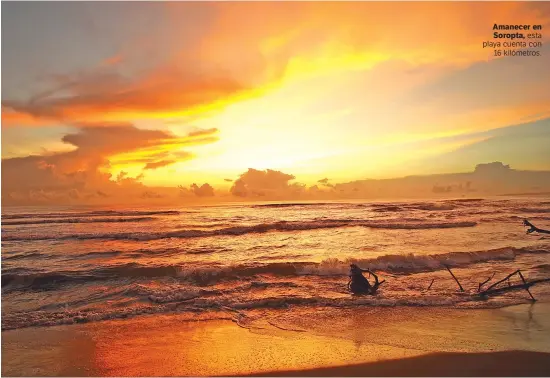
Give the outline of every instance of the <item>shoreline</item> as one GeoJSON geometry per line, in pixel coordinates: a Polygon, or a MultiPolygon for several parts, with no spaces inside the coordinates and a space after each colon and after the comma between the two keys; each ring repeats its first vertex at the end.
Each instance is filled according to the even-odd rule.
{"type": "Polygon", "coordinates": [[[292,308],[276,314],[288,319],[293,315],[308,322],[318,322],[306,332],[288,330],[260,322],[247,329],[229,320],[193,320],[177,315],[154,315],[70,325],[26,328],[2,331],[2,374],[8,376],[305,376],[357,376],[482,375],[550,375],[550,318],[550,303],[538,303],[534,305],[521,305],[495,310],[412,308],[383,308],[359,309],[351,313],[340,310],[327,315],[318,311],[303,314],[292,308]],[[377,321],[364,321],[367,316],[375,317],[377,321]]]}

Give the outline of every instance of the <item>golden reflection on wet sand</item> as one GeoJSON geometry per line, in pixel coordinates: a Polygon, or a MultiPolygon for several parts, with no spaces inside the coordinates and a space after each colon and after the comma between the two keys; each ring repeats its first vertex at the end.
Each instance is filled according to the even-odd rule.
{"type": "Polygon", "coordinates": [[[252,331],[238,327],[230,321],[189,322],[179,320],[177,316],[148,316],[129,320],[118,320],[79,325],[9,331],[3,332],[3,373],[7,375],[53,375],[76,376],[88,375],[131,376],[169,376],[246,374],[255,372],[288,369],[302,369],[372,361],[389,358],[401,358],[421,353],[399,348],[364,344],[356,348],[353,341],[271,329],[268,333],[252,331]]]}
{"type": "Polygon", "coordinates": [[[533,306],[519,306],[496,310],[433,310],[414,308],[389,308],[348,316],[341,310],[341,318],[316,316],[314,312],[304,315],[304,322],[326,323],[322,328],[313,324],[308,332],[285,331],[262,322],[251,325],[259,328],[245,329],[228,320],[192,321],[180,315],[159,315],[64,326],[29,328],[2,332],[2,371],[3,375],[129,376],[241,375],[281,370],[294,370],[349,365],[383,360],[409,357],[439,351],[477,352],[518,349],[548,352],[543,339],[549,335],[549,324],[544,316],[549,304],[541,303],[533,306]],[[378,318],[371,322],[368,313],[378,318]],[[402,343],[395,342],[401,338],[402,343]]]}

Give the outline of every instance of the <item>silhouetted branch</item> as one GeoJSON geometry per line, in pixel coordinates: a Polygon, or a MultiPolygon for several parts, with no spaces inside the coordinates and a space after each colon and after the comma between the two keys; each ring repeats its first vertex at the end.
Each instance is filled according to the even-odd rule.
{"type": "MultiPolygon", "coordinates": [[[[492,289],[488,289],[478,294],[481,296],[486,296],[502,294],[503,293],[514,290],[524,289],[528,291],[528,289],[538,283],[550,282],[550,278],[546,278],[544,279],[540,279],[534,280],[530,282],[522,284],[518,284],[500,288],[492,289]]],[[[535,300],[531,293],[529,292],[533,300],[535,300]]]]}
{"type": "Polygon", "coordinates": [[[432,280],[430,284],[426,290],[426,291],[430,290],[430,289],[432,286],[435,280],[435,278],[433,279],[432,280]]]}
{"type": "Polygon", "coordinates": [[[494,274],[486,280],[480,283],[479,282],[478,288],[478,292],[480,292],[482,286],[487,283],[494,278],[494,277],[496,273],[492,273],[494,274]]]}
{"type": "Polygon", "coordinates": [[[530,234],[534,232],[541,233],[550,234],[550,230],[547,230],[541,229],[535,226],[526,219],[523,222],[525,226],[529,227],[528,231],[527,229],[527,234],[530,234]]]}
{"type": "Polygon", "coordinates": [[[369,269],[363,269],[359,267],[355,264],[350,264],[350,280],[348,283],[348,290],[355,294],[367,294],[374,295],[378,289],[379,286],[385,282],[385,280],[380,281],[378,276],[373,272],[369,269]],[[375,283],[371,283],[368,278],[366,278],[362,273],[368,273],[369,277],[373,275],[375,283]]]}
{"type": "Polygon", "coordinates": [[[367,269],[363,270],[369,274],[369,279],[371,275],[374,277],[375,281],[375,285],[378,284],[379,284],[379,280],[377,275],[369,269],[367,269]]]}
{"type": "Polygon", "coordinates": [[[461,291],[464,292],[464,290],[462,286],[451,270],[446,264],[445,266],[446,268],[457,283],[461,291]]]}
{"type": "Polygon", "coordinates": [[[379,281],[379,279],[377,275],[369,269],[366,269],[363,271],[367,272],[374,277],[375,281],[375,282],[372,286],[371,293],[373,293],[374,294],[377,290],[379,286],[385,282],[385,280],[379,281]]]}
{"type": "MultiPolygon", "coordinates": [[[[510,277],[511,277],[514,275],[518,274],[519,270],[518,270],[516,271],[515,271],[504,278],[502,280],[498,281],[490,286],[485,290],[485,292],[490,290],[497,286],[504,281],[509,281],[510,277]]],[[[510,287],[510,283],[508,282],[509,284],[510,287]]]]}
{"type": "Polygon", "coordinates": [[[529,290],[529,288],[537,283],[550,282],[550,278],[540,279],[534,280],[530,282],[527,282],[520,270],[517,270],[512,273],[488,287],[488,288],[479,294],[481,296],[497,295],[503,293],[514,290],[523,289],[527,291],[533,301],[537,301],[529,290]],[[519,276],[523,283],[519,284],[511,285],[510,278],[516,274],[519,276]],[[503,287],[497,288],[497,286],[505,281],[508,283],[508,287],[503,287]]]}
{"type": "MultiPolygon", "coordinates": [[[[522,280],[525,285],[527,285],[527,283],[525,279],[520,270],[518,270],[518,273],[522,280]]],[[[525,287],[525,289],[528,293],[533,301],[537,301],[536,300],[529,290],[529,287],[525,287]]]]}

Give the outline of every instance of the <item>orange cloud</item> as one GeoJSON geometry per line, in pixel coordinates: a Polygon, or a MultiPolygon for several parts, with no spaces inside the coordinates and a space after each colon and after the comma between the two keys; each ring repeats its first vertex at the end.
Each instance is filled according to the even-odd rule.
{"type": "Polygon", "coordinates": [[[163,132],[164,137],[151,141],[137,148],[113,154],[108,158],[112,166],[125,166],[146,164],[144,168],[148,170],[160,168],[175,163],[192,159],[194,155],[187,151],[182,150],[182,148],[213,143],[218,140],[218,129],[202,130],[194,131],[183,137],[179,137],[163,132]]]}
{"type": "Polygon", "coordinates": [[[182,197],[187,198],[191,196],[198,197],[204,197],[202,198],[210,197],[215,197],[214,188],[210,184],[206,183],[200,186],[194,183],[187,188],[182,185],[178,186],[179,192],[179,196],[182,197]]]}
{"type": "Polygon", "coordinates": [[[160,161],[150,162],[145,165],[144,170],[152,169],[156,169],[162,167],[164,167],[175,163],[178,161],[172,160],[162,160],[160,161]]]}
{"type": "Polygon", "coordinates": [[[214,189],[212,186],[207,183],[204,184],[199,187],[199,186],[195,183],[191,185],[191,191],[196,195],[200,197],[210,197],[214,196],[214,189]]]}
{"type": "MultiPolygon", "coordinates": [[[[78,126],[83,129],[62,139],[75,149],[68,153],[6,161],[9,174],[18,177],[15,167],[27,162],[31,177],[17,179],[38,198],[52,195],[34,180],[33,171],[54,189],[61,184],[76,190],[68,197],[75,198],[90,189],[111,195],[109,182],[136,184],[140,179],[121,176],[115,180],[108,175],[124,170],[135,176],[146,170],[149,179],[157,178],[166,184],[176,184],[162,176],[168,166],[176,172],[179,167],[170,165],[195,157],[186,148],[218,141],[217,127],[223,128],[225,145],[206,150],[205,166],[197,164],[193,171],[213,177],[230,177],[253,163],[259,168],[290,169],[297,174],[315,159],[332,160],[332,156],[373,144],[397,144],[397,138],[432,138],[435,132],[461,133],[473,129],[500,127],[514,119],[530,117],[549,108],[543,85],[539,88],[541,98],[535,101],[510,96],[508,104],[497,97],[469,87],[452,93],[445,81],[437,82],[443,94],[439,95],[431,87],[425,90],[434,100],[413,91],[449,69],[471,67],[474,62],[487,61],[490,51],[481,49],[482,41],[490,38],[493,23],[523,23],[549,25],[550,13],[546,4],[515,2],[464,3],[326,2],[261,2],[244,3],[222,2],[198,4],[167,3],[173,41],[149,41],[163,52],[138,61],[127,46],[122,46],[121,53],[99,60],[94,69],[49,75],[49,88],[32,94],[25,101],[5,98],[2,104],[3,125],[46,125],[63,123],[78,126]],[[189,114],[204,128],[181,137],[162,131],[136,129],[129,125],[136,119],[189,120],[189,114]],[[191,8],[211,10],[212,18],[203,25],[183,26],[178,16],[191,8]],[[252,97],[264,95],[276,87],[280,88],[258,101],[231,106],[219,117],[205,118],[221,108],[252,97]],[[332,133],[339,125],[346,125],[346,132],[332,133]],[[191,43],[178,43],[184,32],[191,43]],[[218,166],[222,167],[216,174],[208,170],[218,166]],[[74,179],[84,186],[75,189],[74,179]],[[495,103],[486,104],[486,98],[493,98],[495,103]]],[[[291,183],[294,177],[278,171],[258,171],[250,170],[233,183],[232,193],[245,196],[293,196],[303,192],[303,186],[291,183]]],[[[345,156],[347,165],[334,164],[331,172],[320,162],[310,181],[326,175],[332,177],[346,170],[356,175],[351,158],[345,156]]],[[[465,75],[456,82],[478,86],[481,75],[472,79],[465,75]]],[[[398,151],[398,156],[386,160],[393,165],[412,156],[398,151]]],[[[319,180],[316,191],[333,185],[326,180],[319,180]]],[[[524,72],[515,72],[516,83],[524,84],[524,72]]],[[[484,88],[503,93],[492,85],[496,80],[488,80],[484,88]]],[[[525,92],[535,93],[529,85],[525,92]]]]}
{"type": "Polygon", "coordinates": [[[71,79],[56,89],[36,96],[32,101],[23,102],[7,100],[3,101],[3,108],[8,110],[2,121],[8,125],[31,122],[36,125],[38,119],[48,122],[54,120],[71,123],[121,122],[141,118],[162,118],[191,114],[195,109],[213,106],[223,99],[239,95],[248,89],[236,81],[222,76],[203,76],[174,69],[154,72],[146,76],[128,80],[116,75],[105,75],[95,72],[71,79]],[[58,93],[71,92],[70,96],[58,97],[58,93]]]}
{"type": "Polygon", "coordinates": [[[231,194],[240,197],[267,197],[272,198],[283,197],[291,195],[295,195],[304,190],[304,185],[296,183],[290,184],[290,181],[294,180],[295,176],[278,171],[269,169],[263,171],[250,168],[247,172],[243,173],[234,183],[230,190],[231,194]]]}
{"type": "Polygon", "coordinates": [[[330,183],[328,178],[326,178],[316,181],[323,186],[326,187],[333,187],[333,184],[330,183]]]}
{"type": "Polygon", "coordinates": [[[41,117],[37,117],[33,115],[23,112],[17,111],[6,106],[2,105],[1,120],[2,118],[2,126],[21,125],[31,126],[42,125],[47,125],[55,123],[55,119],[51,118],[41,117]]]}
{"type": "MultiPolygon", "coordinates": [[[[109,171],[116,157],[126,154],[132,157],[125,161],[126,166],[139,165],[144,170],[157,169],[191,157],[190,153],[180,150],[165,149],[165,146],[179,147],[212,142],[207,138],[218,130],[211,130],[182,137],[158,130],[143,130],[127,124],[122,124],[117,126],[105,127],[100,126],[80,128],[77,133],[65,135],[62,141],[75,147],[72,151],[41,156],[30,156],[2,160],[2,196],[10,203],[23,203],[40,199],[44,201],[66,201],[85,198],[126,197],[141,197],[147,188],[138,181],[144,178],[142,174],[136,177],[128,177],[127,172],[120,172],[115,179],[109,171]],[[148,152],[140,155],[141,149],[148,152]]],[[[170,189],[175,193],[176,189],[170,189]]]]}
{"type": "Polygon", "coordinates": [[[288,2],[283,4],[272,2],[256,2],[252,3],[216,3],[219,17],[211,32],[202,42],[201,57],[210,62],[224,63],[231,69],[236,70],[244,65],[248,68],[268,72],[284,72],[284,76],[298,77],[351,70],[365,70],[381,62],[389,60],[401,60],[416,64],[426,64],[430,63],[466,65],[476,61],[485,60],[492,52],[482,49],[482,42],[490,38],[493,23],[523,23],[548,25],[550,18],[547,13],[540,11],[545,6],[515,2],[495,3],[431,2],[427,3],[399,2],[288,2]]]}
{"type": "MultiPolygon", "coordinates": [[[[139,74],[121,75],[118,66],[130,64],[120,53],[106,59],[95,70],[53,77],[53,88],[25,101],[4,100],[3,107],[10,110],[1,116],[6,125],[35,123],[39,121],[87,122],[124,121],[141,118],[168,118],[204,112],[261,94],[282,80],[294,80],[305,76],[329,74],[350,70],[367,70],[384,61],[399,60],[417,64],[465,65],[488,58],[489,52],[481,48],[482,41],[490,37],[493,23],[523,23],[548,25],[549,14],[540,10],[545,6],[518,2],[490,3],[471,3],[453,2],[445,3],[347,2],[261,3],[201,3],[218,16],[196,45],[182,49],[176,44],[171,46],[168,60],[139,74]]],[[[166,5],[176,15],[192,6],[185,2],[166,5]]],[[[177,37],[181,27],[176,19],[168,19],[177,37]]]]}

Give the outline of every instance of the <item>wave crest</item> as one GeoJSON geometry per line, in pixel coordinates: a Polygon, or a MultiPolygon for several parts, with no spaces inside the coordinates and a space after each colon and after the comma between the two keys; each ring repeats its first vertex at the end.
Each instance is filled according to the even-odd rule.
{"type": "Polygon", "coordinates": [[[298,274],[333,275],[338,275],[347,274],[350,264],[354,263],[364,268],[376,271],[383,271],[393,273],[417,273],[445,269],[446,265],[451,267],[462,266],[488,261],[501,260],[513,260],[518,253],[536,253],[540,250],[534,252],[528,249],[509,248],[469,252],[452,252],[443,254],[421,255],[410,254],[404,255],[386,255],[371,259],[349,259],[342,261],[335,259],[327,259],[319,264],[305,266],[298,270],[298,274]]]}
{"type": "Polygon", "coordinates": [[[377,221],[349,219],[347,220],[321,220],[306,222],[292,222],[282,221],[271,223],[265,223],[248,226],[235,226],[212,230],[188,229],[167,232],[145,233],[141,232],[131,233],[79,234],[63,235],[59,236],[53,235],[6,235],[2,237],[6,241],[47,240],[67,240],[71,239],[82,240],[92,240],[96,239],[144,241],[172,238],[194,238],[220,236],[237,236],[256,233],[263,233],[277,230],[282,232],[351,227],[362,227],[378,229],[401,229],[418,230],[474,227],[478,223],[472,221],[450,222],[399,222],[377,221]]]}
{"type": "Polygon", "coordinates": [[[407,274],[439,270],[444,269],[446,265],[453,267],[497,260],[512,260],[519,254],[529,254],[550,253],[550,249],[532,248],[510,248],[497,249],[471,252],[453,252],[441,254],[425,255],[386,255],[370,259],[348,259],[344,261],[331,258],[318,263],[300,262],[290,262],[259,264],[216,266],[191,266],[177,265],[153,266],[130,263],[107,268],[82,271],[34,272],[11,270],[4,271],[2,275],[2,285],[17,288],[21,287],[46,288],[53,285],[84,282],[98,280],[111,280],[129,278],[169,277],[190,282],[201,286],[214,284],[223,280],[236,280],[261,275],[288,276],[311,275],[325,276],[336,275],[347,275],[349,270],[349,264],[355,263],[364,268],[396,274],[407,274]]]}

